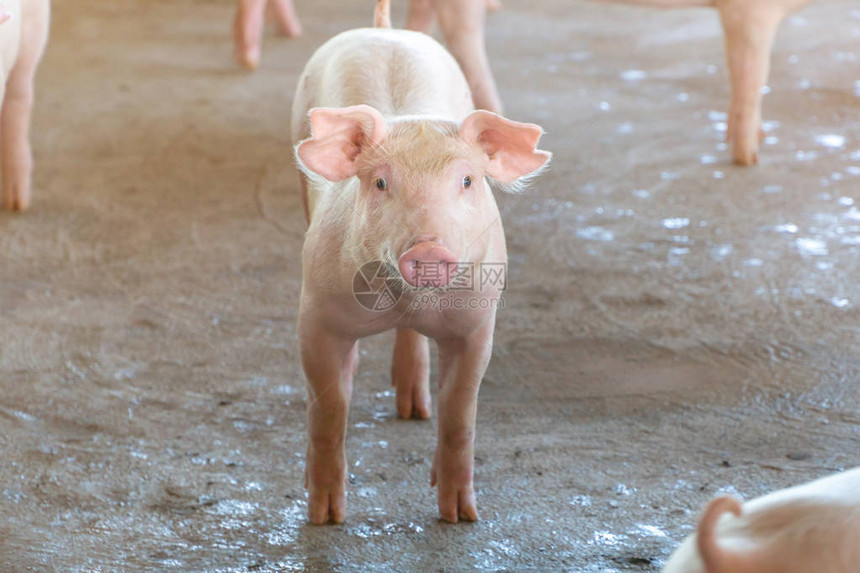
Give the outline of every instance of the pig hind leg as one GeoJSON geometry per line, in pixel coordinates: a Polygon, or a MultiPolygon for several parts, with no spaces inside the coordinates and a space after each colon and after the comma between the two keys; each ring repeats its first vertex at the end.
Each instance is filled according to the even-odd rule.
{"type": "Polygon", "coordinates": [[[406,329],[397,329],[392,365],[392,384],[396,389],[396,401],[399,418],[408,418],[429,419],[431,410],[431,400],[429,388],[430,364],[430,356],[428,339],[414,330],[406,329]]]}
{"type": "Polygon", "coordinates": [[[743,0],[722,2],[719,6],[724,33],[732,93],[731,103],[728,118],[726,139],[731,142],[734,162],[741,165],[752,165],[758,163],[758,153],[761,136],[761,91],[768,78],[770,55],[777,29],[786,11],[767,2],[760,3],[743,0]]]}
{"type": "MultiPolygon", "coordinates": [[[[3,206],[11,210],[23,210],[29,207],[31,196],[31,173],[33,160],[29,136],[31,118],[34,96],[34,81],[36,70],[47,40],[48,32],[48,5],[35,7],[45,16],[37,20],[25,12],[22,23],[21,44],[17,60],[6,83],[0,119],[0,147],[2,147],[2,184],[3,206]]],[[[23,10],[33,9],[34,5],[25,5],[23,10]]]]}
{"type": "Polygon", "coordinates": [[[489,63],[486,51],[484,29],[486,10],[486,0],[435,0],[434,4],[439,23],[449,50],[460,66],[471,90],[475,107],[499,114],[502,114],[502,104],[489,63]]]}
{"type": "Polygon", "coordinates": [[[234,21],[234,57],[239,64],[249,69],[254,69],[259,65],[266,4],[266,0],[238,0],[237,9],[234,21]]]}
{"type": "Polygon", "coordinates": [[[269,8],[276,24],[278,32],[283,36],[292,37],[299,37],[302,33],[302,27],[295,8],[293,0],[270,0],[269,8]]]}
{"type": "Polygon", "coordinates": [[[265,17],[267,6],[274,18],[279,32],[283,35],[291,37],[297,37],[301,35],[302,29],[292,0],[247,0],[238,0],[233,30],[234,40],[234,57],[239,64],[249,69],[255,69],[259,64],[261,56],[261,48],[265,17]]]}
{"type": "Polygon", "coordinates": [[[406,24],[406,29],[422,32],[428,34],[432,33],[435,22],[435,14],[433,6],[433,0],[411,0],[409,6],[406,24]]]}
{"type": "MultiPolygon", "coordinates": [[[[411,0],[409,6],[406,24],[406,29],[422,32],[428,34],[432,34],[435,23],[435,13],[433,5],[433,0],[411,0]]],[[[486,0],[485,4],[487,12],[494,12],[502,9],[502,5],[500,0],[486,0]]]]}

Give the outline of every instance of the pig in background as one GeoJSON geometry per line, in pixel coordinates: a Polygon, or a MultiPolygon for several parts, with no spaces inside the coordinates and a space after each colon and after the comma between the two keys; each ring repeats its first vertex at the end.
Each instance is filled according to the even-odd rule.
{"type": "Polygon", "coordinates": [[[29,138],[30,121],[34,97],[34,77],[48,37],[50,7],[49,0],[4,0],[2,7],[4,14],[0,23],[0,53],[3,77],[0,83],[2,110],[0,114],[0,146],[3,207],[9,210],[23,210],[29,207],[31,200],[31,188],[32,154],[29,138]]]}
{"type": "Polygon", "coordinates": [[[490,66],[486,50],[485,33],[485,19],[487,10],[499,10],[502,4],[496,0],[411,0],[406,25],[407,29],[431,34],[436,20],[443,35],[446,47],[458,62],[469,84],[475,107],[499,114],[503,113],[503,107],[490,66]]]}
{"type": "MultiPolygon", "coordinates": [[[[657,7],[713,7],[719,11],[724,34],[726,56],[732,95],[729,108],[726,138],[732,145],[732,156],[735,163],[746,166],[757,164],[762,134],[762,89],[768,80],[771,52],[778,27],[785,17],[811,0],[601,0],[605,2],[636,4],[657,7]]],[[[498,3],[492,0],[411,0],[406,28],[430,33],[437,19],[449,49],[460,65],[469,83],[476,107],[502,113],[502,104],[487,58],[484,35],[484,22],[487,8],[498,8],[498,3]]],[[[259,60],[260,31],[266,0],[240,0],[235,35],[237,59],[245,65],[254,68],[259,60]],[[254,10],[242,7],[255,5],[254,10]]],[[[285,20],[279,18],[279,28],[289,35],[300,29],[290,0],[270,0],[279,14],[291,14],[291,24],[284,24],[285,20]]]]}
{"type": "MultiPolygon", "coordinates": [[[[431,34],[437,20],[444,36],[447,47],[460,65],[471,88],[475,107],[502,114],[502,105],[489,64],[485,46],[484,31],[484,22],[487,9],[496,10],[502,6],[498,0],[410,0],[406,28],[431,34]]],[[[234,57],[239,64],[250,69],[255,69],[259,64],[261,51],[262,33],[267,9],[275,21],[278,33],[293,38],[301,35],[302,29],[292,0],[239,0],[234,21],[234,57]]]]}
{"type": "MultiPolygon", "coordinates": [[[[309,520],[314,523],[342,522],[346,514],[346,469],[345,438],[353,376],[358,364],[358,339],[397,328],[392,373],[400,416],[426,418],[430,415],[428,336],[436,340],[439,352],[438,441],[431,472],[431,485],[437,485],[439,515],[449,522],[478,519],[473,484],[473,454],[478,389],[491,356],[496,307],[502,285],[494,283],[466,290],[444,291],[454,278],[450,270],[462,264],[507,264],[504,233],[489,178],[506,188],[517,189],[546,165],[551,154],[535,149],[543,130],[536,125],[513,122],[486,111],[474,111],[468,84],[455,60],[431,37],[414,31],[375,28],[347,31],[331,39],[312,56],[299,80],[292,113],[292,138],[300,168],[309,224],[302,253],[303,273],[298,326],[302,360],[308,383],[308,448],[306,462],[309,520]],[[403,294],[388,310],[372,310],[357,303],[352,286],[358,269],[375,260],[392,269],[403,294]],[[420,304],[418,286],[430,286],[430,291],[449,298],[447,308],[420,304]],[[431,283],[423,283],[417,269],[422,265],[442,267],[446,271],[431,283]]],[[[377,8],[377,26],[390,21],[385,0],[377,8]]]]}
{"type": "Polygon", "coordinates": [[[712,501],[705,510],[699,524],[697,533],[687,538],[671,557],[662,573],[857,573],[860,569],[860,467],[851,470],[795,487],[778,491],[744,503],[732,497],[719,497],[712,501]]]}
{"type": "Polygon", "coordinates": [[[726,56],[732,93],[728,116],[726,139],[732,146],[732,155],[735,163],[746,166],[757,164],[760,142],[763,137],[762,126],[762,90],[768,79],[771,53],[777,29],[786,16],[811,0],[602,0],[660,7],[714,7],[719,11],[724,34],[726,56]]]}

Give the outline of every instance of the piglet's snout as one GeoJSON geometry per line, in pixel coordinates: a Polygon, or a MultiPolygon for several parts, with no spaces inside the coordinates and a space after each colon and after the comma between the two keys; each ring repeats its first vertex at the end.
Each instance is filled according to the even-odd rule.
{"type": "Polygon", "coordinates": [[[457,259],[450,251],[440,244],[432,241],[416,243],[400,257],[398,263],[400,272],[406,282],[414,287],[443,287],[449,284],[457,273],[458,265],[457,259]]]}

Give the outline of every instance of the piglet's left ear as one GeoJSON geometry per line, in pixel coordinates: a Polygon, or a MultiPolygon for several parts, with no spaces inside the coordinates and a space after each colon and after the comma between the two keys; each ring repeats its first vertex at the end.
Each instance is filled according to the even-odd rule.
{"type": "Polygon", "coordinates": [[[535,148],[544,130],[538,125],[511,121],[488,111],[479,110],[473,112],[465,118],[460,127],[460,137],[468,143],[480,145],[488,156],[489,162],[486,172],[488,176],[502,183],[512,183],[520,178],[538,171],[547,164],[552,154],[535,148]]]}

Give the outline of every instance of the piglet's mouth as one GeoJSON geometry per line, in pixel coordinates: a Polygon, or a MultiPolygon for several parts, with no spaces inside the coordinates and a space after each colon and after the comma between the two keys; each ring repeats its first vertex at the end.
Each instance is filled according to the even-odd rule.
{"type": "Polygon", "coordinates": [[[440,288],[449,285],[457,274],[459,264],[455,256],[445,246],[433,241],[426,241],[415,244],[400,256],[398,263],[399,270],[405,281],[413,287],[425,287],[440,288]]]}

